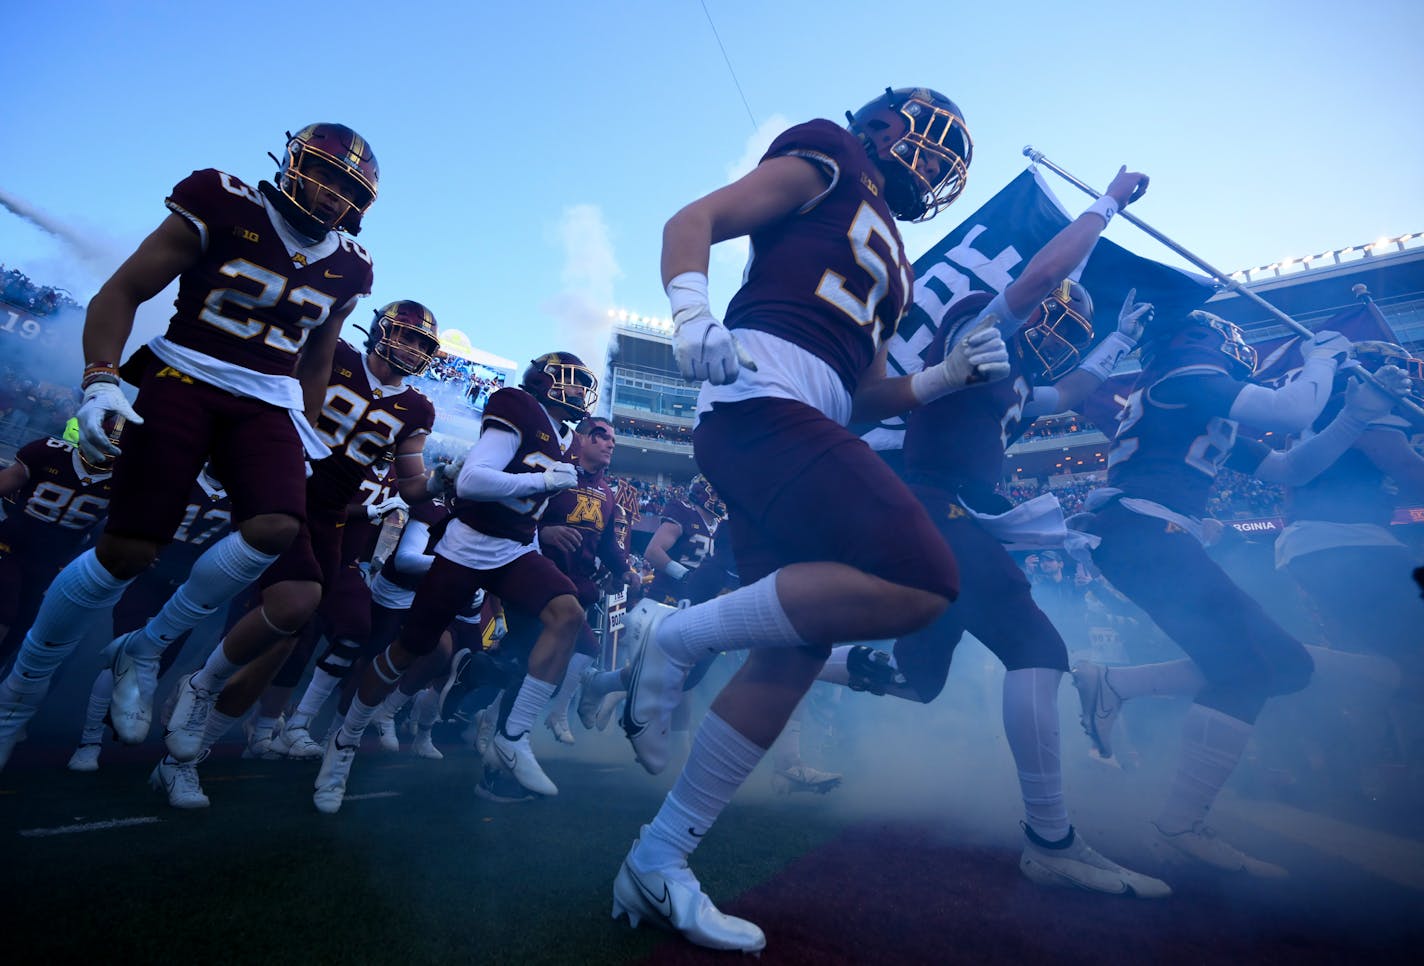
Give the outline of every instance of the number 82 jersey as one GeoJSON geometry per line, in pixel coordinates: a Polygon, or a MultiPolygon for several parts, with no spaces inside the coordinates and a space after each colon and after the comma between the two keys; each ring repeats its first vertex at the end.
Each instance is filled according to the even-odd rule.
{"type": "Polygon", "coordinates": [[[1144,372],[1119,416],[1119,425],[1108,458],[1108,486],[1122,489],[1126,496],[1150,500],[1181,514],[1197,518],[1203,517],[1212,485],[1221,466],[1247,473],[1255,471],[1270,450],[1257,440],[1238,436],[1238,423],[1228,417],[1234,401],[1246,384],[1211,366],[1188,366],[1162,374],[1144,372]]]}

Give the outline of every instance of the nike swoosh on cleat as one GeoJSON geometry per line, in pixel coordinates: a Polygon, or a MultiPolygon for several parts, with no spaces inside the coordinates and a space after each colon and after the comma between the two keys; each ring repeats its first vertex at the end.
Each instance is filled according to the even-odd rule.
{"type": "Polygon", "coordinates": [[[640,681],[643,664],[642,654],[635,663],[631,674],[622,717],[622,723],[625,733],[630,739],[639,736],[647,729],[649,722],[645,721],[639,722],[633,717],[633,708],[635,695],[640,681]]]}
{"type": "Polygon", "coordinates": [[[655,896],[644,884],[639,876],[635,872],[631,877],[639,890],[665,920],[671,922],[672,907],[666,882],[663,883],[662,893],[661,897],[655,896]]]}
{"type": "Polygon", "coordinates": [[[706,834],[706,830],[699,832],[694,827],[689,827],[688,830],[691,835],[696,838],[701,838],[706,834]]]}
{"type": "Polygon", "coordinates": [[[512,771],[516,763],[516,757],[512,754],[508,754],[502,749],[496,746],[496,753],[502,764],[512,771]]]}

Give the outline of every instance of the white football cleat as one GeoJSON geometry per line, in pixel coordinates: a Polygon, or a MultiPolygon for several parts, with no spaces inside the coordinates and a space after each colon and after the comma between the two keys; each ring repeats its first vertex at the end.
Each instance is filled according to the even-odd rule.
{"type": "Polygon", "coordinates": [[[393,716],[380,716],[373,721],[378,733],[380,747],[385,751],[394,753],[400,751],[400,744],[393,716]]]}
{"type": "Polygon", "coordinates": [[[158,680],[159,655],[141,656],[130,654],[126,646],[138,630],[117,637],[110,646],[113,650],[111,665],[114,679],[109,715],[115,736],[124,744],[139,744],[145,740],[150,730],[153,716],[153,702],[158,680]]]}
{"type": "Polygon", "coordinates": [[[637,651],[632,665],[630,682],[622,716],[622,726],[634,749],[636,760],[651,774],[659,774],[666,766],[670,756],[670,730],[672,714],[683,698],[682,688],[691,669],[671,659],[657,643],[657,628],[677,609],[644,599],[629,612],[625,621],[629,646],[637,651]]]}
{"type": "Polygon", "coordinates": [[[579,685],[579,696],[577,704],[577,714],[585,730],[595,730],[598,712],[604,696],[592,687],[591,683],[600,672],[596,666],[589,666],[581,675],[579,685]]]}
{"type": "Polygon", "coordinates": [[[826,794],[840,786],[844,777],[837,773],[824,772],[800,762],[785,768],[778,767],[773,774],[773,789],[779,794],[789,794],[795,792],[812,792],[820,794],[826,794]]]}
{"type": "Polygon", "coordinates": [[[150,776],[150,784],[154,790],[166,793],[170,806],[182,809],[196,809],[209,807],[210,803],[200,784],[197,771],[197,762],[170,762],[166,756],[155,768],[150,776]]]}
{"type": "Polygon", "coordinates": [[[336,729],[329,738],[315,784],[313,800],[317,809],[326,814],[335,814],[341,807],[348,779],[359,745],[345,746],[339,743],[340,730],[336,729]]]}
{"type": "Polygon", "coordinates": [[[418,757],[433,760],[442,760],[444,756],[433,743],[431,730],[427,729],[419,729],[411,747],[412,752],[418,757]]]}
{"type": "Polygon", "coordinates": [[[244,759],[273,760],[282,757],[272,747],[276,734],[281,731],[283,723],[280,716],[272,728],[258,730],[255,717],[249,717],[242,727],[246,737],[246,745],[241,756],[244,759]]]}
{"type": "Polygon", "coordinates": [[[219,693],[195,688],[191,682],[196,672],[183,677],[178,684],[176,701],[168,723],[168,732],[165,736],[165,744],[170,755],[179,762],[193,762],[202,751],[207,721],[219,693]]]}
{"type": "Polygon", "coordinates": [[[483,755],[485,766],[493,768],[503,768],[509,771],[520,785],[536,794],[550,797],[558,795],[557,788],[544,772],[533,753],[528,733],[523,734],[518,740],[512,740],[497,731],[483,755]]]}
{"type": "Polygon", "coordinates": [[[1070,839],[1066,846],[1056,848],[1026,830],[1028,838],[1018,866],[1025,877],[1039,885],[1072,888],[1088,891],[1147,899],[1163,898],[1171,895],[1171,888],[1163,881],[1122,867],[1094,851],[1075,830],[1070,830],[1070,839]]]}
{"type": "Polygon", "coordinates": [[[626,915],[634,929],[644,920],[675,931],[694,944],[713,949],[758,952],[766,947],[765,934],[752,922],[722,914],[702,890],[699,882],[685,863],[655,870],[638,869],[632,863],[633,849],[622,864],[614,883],[612,915],[615,920],[626,915]]]}
{"type": "Polygon", "coordinates": [[[604,731],[612,719],[621,702],[626,699],[627,691],[618,690],[609,693],[603,697],[597,709],[595,720],[595,727],[600,731],[604,731]]]}
{"type": "Polygon", "coordinates": [[[79,772],[94,772],[98,770],[101,751],[101,745],[96,743],[80,745],[72,755],[67,764],[68,770],[79,772]]]}
{"type": "Polygon", "coordinates": [[[1228,872],[1244,874],[1259,878],[1278,879],[1290,877],[1288,871],[1281,867],[1248,855],[1217,837],[1215,830],[1202,822],[1183,832],[1167,833],[1153,822],[1158,850],[1167,858],[1179,860],[1185,858],[1228,872]]]}
{"type": "Polygon", "coordinates": [[[498,708],[493,705],[477,712],[475,719],[474,749],[482,756],[486,754],[494,737],[498,716],[498,708]]]}
{"type": "Polygon", "coordinates": [[[1102,758],[1109,759],[1113,756],[1110,737],[1112,728],[1121,710],[1122,700],[1107,682],[1108,668],[1089,662],[1082,662],[1072,669],[1071,673],[1074,686],[1079,694],[1081,706],[1080,721],[1085,732],[1094,744],[1102,758]]]}
{"type": "Polygon", "coordinates": [[[570,729],[567,716],[563,714],[551,713],[545,719],[546,725],[559,743],[566,745],[572,745],[576,742],[570,729]]]}
{"type": "Polygon", "coordinates": [[[275,756],[298,760],[314,760],[322,758],[324,753],[323,746],[315,740],[306,726],[286,724],[271,739],[270,749],[275,756]]]}

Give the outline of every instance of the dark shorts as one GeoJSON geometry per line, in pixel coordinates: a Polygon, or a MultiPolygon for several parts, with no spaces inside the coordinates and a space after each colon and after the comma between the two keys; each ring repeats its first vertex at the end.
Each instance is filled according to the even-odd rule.
{"type": "Polygon", "coordinates": [[[345,520],[344,509],[338,513],[327,511],[314,511],[302,522],[297,536],[291,546],[257,579],[258,588],[265,589],[282,582],[293,581],[315,582],[327,586],[334,583],[341,570],[340,563],[345,520]]]}
{"type": "Polygon", "coordinates": [[[719,405],[703,416],[694,435],[696,461],[728,506],[731,538],[742,585],[747,585],[793,562],[837,561],[899,585],[922,589],[953,600],[959,593],[956,561],[923,507],[885,462],[857,436],[809,406],[791,400],[762,398],[719,405]]]}
{"type": "Polygon", "coordinates": [[[112,491],[106,532],[166,544],[182,520],[193,483],[205,462],[211,461],[215,475],[223,481],[232,501],[232,520],[236,524],[261,514],[276,513],[305,518],[305,453],[288,411],[260,401],[238,396],[181,375],[158,363],[145,373],[134,408],[146,422],[126,424],[112,476],[112,491]]]}
{"type": "Polygon", "coordinates": [[[319,612],[323,616],[328,635],[335,639],[363,642],[370,636],[372,627],[372,603],[370,589],[359,566],[355,564],[346,564],[340,568],[334,581],[330,581],[325,586],[319,612]]]}
{"type": "Polygon", "coordinates": [[[1095,564],[1115,587],[1150,616],[1157,626],[1192,658],[1208,683],[1197,696],[1197,702],[1243,720],[1253,721],[1268,697],[1298,691],[1310,681],[1314,663],[1305,648],[1267,616],[1262,607],[1227,576],[1196,538],[1167,521],[1134,513],[1114,501],[1096,513],[1088,529],[1103,539],[1093,553],[1095,564]]]}
{"type": "Polygon", "coordinates": [[[437,552],[434,562],[419,586],[400,639],[404,648],[414,654],[425,654],[435,650],[440,637],[457,615],[467,607],[477,590],[482,589],[499,597],[508,615],[518,612],[535,619],[554,598],[566,595],[577,597],[574,585],[549,559],[531,550],[508,564],[491,570],[476,570],[454,562],[437,552]]]}
{"type": "Polygon", "coordinates": [[[1028,580],[1003,545],[965,512],[953,495],[917,488],[917,492],[960,565],[960,597],[935,623],[896,642],[894,649],[897,666],[926,703],[943,689],[955,647],[967,631],[998,657],[1008,671],[1034,667],[1068,671],[1067,651],[1061,634],[1034,601],[1028,580]]]}

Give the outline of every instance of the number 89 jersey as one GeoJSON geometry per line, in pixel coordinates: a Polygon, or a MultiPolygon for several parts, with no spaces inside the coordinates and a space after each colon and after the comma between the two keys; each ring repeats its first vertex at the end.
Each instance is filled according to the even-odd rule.
{"type": "MultiPolygon", "coordinates": [[[[370,256],[351,239],[334,231],[312,246],[290,248],[277,227],[280,216],[271,213],[259,191],[228,174],[212,169],[198,170],[176,185],[165,203],[170,210],[187,221],[200,237],[204,253],[201,263],[182,273],[175,308],[166,339],[243,370],[272,375],[291,376],[308,334],[353,299],[371,292],[373,272],[370,256]]],[[[297,237],[282,223],[289,239],[297,237]]]]}
{"type": "MultiPolygon", "coordinates": [[[[561,425],[557,426],[537,399],[530,393],[515,387],[505,387],[491,396],[483,413],[482,431],[502,431],[514,433],[518,439],[517,450],[502,471],[512,474],[541,473],[554,464],[571,462],[574,434],[561,425]]],[[[458,519],[479,533],[528,545],[533,544],[538,521],[550,499],[547,493],[527,497],[485,502],[457,500],[454,513],[458,519]]]]}
{"type": "Polygon", "coordinates": [[[1246,384],[1211,366],[1187,366],[1159,375],[1145,371],[1119,416],[1119,426],[1109,453],[1108,486],[1122,489],[1125,496],[1151,500],[1183,515],[1202,518],[1216,473],[1224,465],[1248,474],[1256,469],[1270,450],[1263,443],[1238,435],[1238,423],[1228,417],[1235,399],[1246,384]]]}
{"type": "Polygon", "coordinates": [[[829,120],[814,120],[789,129],[774,141],[761,160],[784,156],[802,157],[830,176],[830,186],[802,210],[751,235],[751,255],[743,284],[727,309],[726,326],[764,331],[813,353],[833,369],[848,392],[853,394],[860,374],[868,367],[881,344],[893,334],[910,298],[913,272],[893,217],[876,185],[879,174],[857,137],[829,120]]]}

